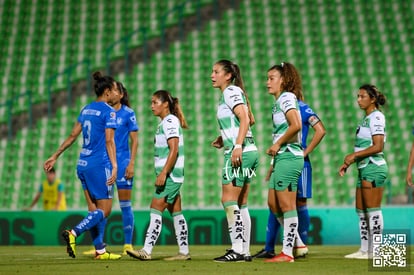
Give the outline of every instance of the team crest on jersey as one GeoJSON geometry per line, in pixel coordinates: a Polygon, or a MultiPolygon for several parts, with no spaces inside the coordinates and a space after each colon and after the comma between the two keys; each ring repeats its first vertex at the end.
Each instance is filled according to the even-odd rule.
{"type": "Polygon", "coordinates": [[[122,125],[122,120],[123,122],[122,118],[118,117],[117,119],[117,123],[118,125],[122,125]]]}

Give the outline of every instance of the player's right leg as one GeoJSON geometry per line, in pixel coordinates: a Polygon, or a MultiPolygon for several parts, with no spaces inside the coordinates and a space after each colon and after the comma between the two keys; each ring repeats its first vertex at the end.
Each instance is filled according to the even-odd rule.
{"type": "MultiPolygon", "coordinates": [[[[152,251],[161,232],[162,228],[162,214],[164,210],[168,207],[168,202],[171,190],[177,186],[171,186],[171,184],[176,184],[178,185],[178,191],[181,184],[175,183],[168,179],[167,178],[165,185],[156,188],[150,207],[150,223],[147,230],[146,237],[144,243],[144,247],[139,250],[128,250],[126,251],[128,255],[134,258],[145,261],[152,259],[152,251]]],[[[176,195],[180,193],[178,192],[176,195]]]]}

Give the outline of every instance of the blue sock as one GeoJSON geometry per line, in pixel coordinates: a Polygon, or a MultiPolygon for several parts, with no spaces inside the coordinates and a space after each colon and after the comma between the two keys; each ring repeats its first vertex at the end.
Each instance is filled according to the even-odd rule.
{"type": "Polygon", "coordinates": [[[303,205],[305,206],[302,206],[297,209],[298,219],[299,224],[298,227],[298,232],[300,237],[304,243],[305,244],[307,244],[309,227],[310,225],[310,220],[309,213],[307,207],[307,205],[303,205]]]}
{"type": "Polygon", "coordinates": [[[120,206],[122,213],[123,226],[124,234],[124,243],[127,244],[132,244],[132,240],[134,227],[134,218],[131,206],[131,201],[129,200],[120,200],[120,206]]]}
{"type": "Polygon", "coordinates": [[[76,232],[76,236],[79,236],[86,231],[90,230],[91,229],[101,222],[102,219],[104,219],[104,213],[101,209],[97,209],[97,210],[88,213],[88,215],[77,225],[72,229],[76,232]]]}
{"type": "Polygon", "coordinates": [[[279,222],[276,219],[276,218],[272,212],[273,211],[270,211],[268,219],[268,222],[266,231],[266,235],[265,250],[268,252],[274,252],[274,248],[276,241],[277,234],[279,230],[280,226],[279,222]]]}

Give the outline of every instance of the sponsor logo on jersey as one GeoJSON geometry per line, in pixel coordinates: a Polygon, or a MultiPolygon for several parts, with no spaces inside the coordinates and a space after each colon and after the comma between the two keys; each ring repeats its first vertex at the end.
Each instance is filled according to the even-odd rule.
{"type": "Polygon", "coordinates": [[[86,109],[82,111],[82,115],[89,115],[100,116],[101,112],[102,111],[91,109],[86,109]]]}
{"type": "Polygon", "coordinates": [[[122,125],[123,120],[121,119],[123,118],[118,117],[117,119],[117,123],[118,125],[122,125]]]}
{"type": "Polygon", "coordinates": [[[116,117],[116,113],[114,112],[110,112],[110,117],[113,119],[117,118],[116,117]]]}

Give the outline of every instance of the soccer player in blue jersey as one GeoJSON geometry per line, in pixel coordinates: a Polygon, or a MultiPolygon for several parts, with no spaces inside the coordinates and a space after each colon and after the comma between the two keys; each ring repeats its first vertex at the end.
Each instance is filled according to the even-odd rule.
{"type": "MultiPolygon", "coordinates": [[[[298,226],[298,232],[300,237],[305,244],[307,243],[310,220],[309,213],[307,207],[307,199],[312,197],[312,168],[309,155],[317,146],[324,137],[326,132],[323,123],[315,112],[301,99],[298,100],[302,124],[302,145],[304,152],[304,167],[298,182],[297,199],[297,210],[299,223],[298,226]],[[309,144],[307,144],[307,140],[310,126],[315,131],[309,144]]],[[[269,213],[266,236],[265,248],[253,256],[256,258],[271,258],[275,256],[274,252],[274,248],[278,231],[279,231],[280,225],[272,213],[269,213]]],[[[294,249],[294,256],[297,257],[304,256],[307,252],[307,248],[303,247],[294,249]]]]}
{"type": "Polygon", "coordinates": [[[112,103],[117,92],[116,82],[111,76],[103,76],[101,73],[97,72],[92,75],[96,81],[94,87],[97,99],[83,108],[71,133],[67,139],[62,143],[58,149],[44,164],[44,170],[50,171],[61,154],[74,143],[78,136],[82,133],[83,139],[83,143],[77,167],[77,174],[82,184],[87,202],[88,202],[89,213],[81,222],[70,230],[63,231],[62,234],[67,246],[67,252],[71,258],[76,258],[76,238],[86,231],[90,230],[96,251],[95,259],[109,260],[118,259],[122,256],[111,253],[105,250],[106,245],[103,241],[103,237],[106,223],[106,218],[110,214],[112,206],[113,185],[117,178],[118,167],[116,157],[116,149],[114,139],[115,129],[117,128],[116,115],[115,110],[107,103],[112,103]]]}
{"type": "Polygon", "coordinates": [[[138,132],[139,128],[137,124],[135,113],[130,107],[127,90],[122,83],[117,82],[118,96],[116,96],[114,104],[112,105],[116,112],[117,124],[118,126],[115,132],[115,139],[118,168],[118,172],[116,184],[118,191],[119,202],[122,213],[123,226],[124,232],[124,242],[123,255],[126,255],[126,250],[133,250],[132,243],[134,224],[134,218],[131,205],[131,192],[133,184],[134,167],[138,146],[138,132]],[[131,140],[131,144],[129,146],[129,139],[131,140]]]}

